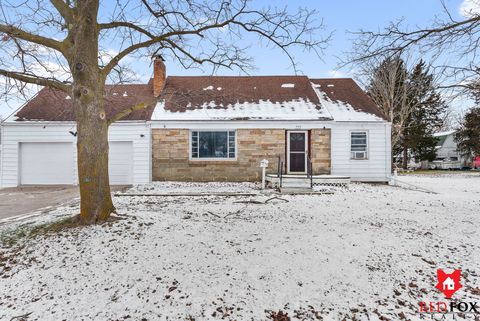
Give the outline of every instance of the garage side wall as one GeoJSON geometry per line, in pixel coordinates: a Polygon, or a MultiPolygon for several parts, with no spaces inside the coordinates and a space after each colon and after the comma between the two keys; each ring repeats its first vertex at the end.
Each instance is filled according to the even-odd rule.
{"type": "MultiPolygon", "coordinates": [[[[76,126],[72,123],[5,123],[3,130],[1,162],[0,179],[1,187],[15,187],[21,184],[21,158],[20,147],[22,143],[68,143],[72,144],[71,152],[72,164],[71,178],[68,180],[73,184],[78,184],[76,160],[77,155],[76,148],[76,137],[71,134],[76,132],[76,126]]],[[[137,124],[129,123],[119,123],[111,126],[109,133],[109,142],[132,142],[132,184],[145,184],[150,182],[151,176],[151,161],[150,154],[151,138],[149,125],[144,123],[137,124]]],[[[46,150],[42,152],[48,153],[50,151],[46,150]]]]}

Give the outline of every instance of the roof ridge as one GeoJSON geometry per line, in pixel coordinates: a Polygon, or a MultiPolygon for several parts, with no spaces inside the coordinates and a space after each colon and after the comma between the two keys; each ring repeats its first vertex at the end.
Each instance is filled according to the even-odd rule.
{"type": "Polygon", "coordinates": [[[170,75],[166,77],[169,78],[169,77],[176,78],[259,78],[276,77],[281,78],[279,77],[286,78],[305,78],[309,79],[309,77],[305,75],[263,75],[243,76],[216,76],[218,75],[212,76],[205,75],[193,76],[182,76],[184,75],[178,76],[174,75],[170,75]]]}
{"type": "Polygon", "coordinates": [[[308,79],[315,80],[349,80],[356,81],[351,77],[333,77],[331,78],[310,78],[308,79]]]}

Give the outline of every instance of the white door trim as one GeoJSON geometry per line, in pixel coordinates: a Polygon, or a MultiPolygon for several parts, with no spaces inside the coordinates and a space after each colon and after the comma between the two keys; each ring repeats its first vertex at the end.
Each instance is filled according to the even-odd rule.
{"type": "Polygon", "coordinates": [[[308,159],[308,148],[309,144],[308,137],[308,130],[288,130],[287,133],[287,153],[286,157],[287,169],[287,173],[290,174],[305,174],[307,173],[308,159]],[[304,133],[305,135],[305,171],[301,172],[294,172],[290,171],[290,134],[292,133],[304,133]]]}

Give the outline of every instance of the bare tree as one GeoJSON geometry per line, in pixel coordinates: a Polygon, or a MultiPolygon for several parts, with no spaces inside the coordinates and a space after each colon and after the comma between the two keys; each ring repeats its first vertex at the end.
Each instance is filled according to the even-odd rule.
{"type": "MultiPolygon", "coordinates": [[[[399,56],[387,58],[375,65],[362,71],[367,75],[367,93],[389,118],[392,123],[392,150],[395,157],[403,153],[403,167],[406,168],[411,154],[419,159],[429,158],[433,155],[432,151],[435,146],[435,142],[432,133],[443,125],[443,117],[447,106],[442,96],[436,89],[434,76],[422,60],[410,68],[407,62],[399,56]]],[[[364,68],[369,65],[363,64],[364,68]]]]}
{"type": "MultiPolygon", "coordinates": [[[[106,220],[114,210],[110,192],[108,170],[108,127],[117,117],[107,120],[104,105],[104,86],[108,78],[114,76],[122,61],[130,55],[149,55],[160,53],[165,57],[176,58],[186,69],[207,63],[215,68],[237,68],[245,72],[252,67],[252,60],[247,54],[246,46],[241,44],[244,33],[255,34],[268,45],[281,48],[296,70],[297,64],[290,50],[295,47],[314,51],[318,56],[328,39],[317,39],[323,22],[317,20],[316,12],[301,8],[292,14],[287,9],[257,8],[248,0],[205,1],[201,0],[139,0],[111,1],[87,0],[78,1],[60,0],[9,1],[1,0],[0,5],[0,58],[0,76],[4,76],[6,87],[16,86],[20,91],[25,90],[25,83],[51,87],[65,92],[72,97],[77,125],[78,169],[81,200],[81,220],[87,224],[106,220]],[[101,52],[108,52],[112,44],[120,44],[109,60],[101,52]]],[[[132,107],[130,111],[143,108],[145,103],[132,107]]]]}
{"type": "Polygon", "coordinates": [[[391,23],[381,31],[360,30],[352,33],[356,36],[352,50],[348,53],[347,58],[342,62],[342,66],[349,65],[360,65],[372,59],[382,59],[395,56],[406,52],[415,53],[420,57],[427,58],[433,65],[435,74],[442,74],[446,79],[443,88],[468,89],[473,81],[479,78],[480,72],[478,65],[479,44],[480,40],[480,11],[469,10],[463,13],[463,19],[458,20],[453,17],[442,0],[443,13],[435,17],[430,26],[410,28],[404,25],[403,19],[391,23]]]}
{"type": "Polygon", "coordinates": [[[402,137],[405,125],[414,107],[410,102],[409,98],[412,88],[410,88],[408,81],[408,70],[403,59],[398,56],[392,58],[388,58],[382,61],[377,62],[369,61],[373,64],[364,64],[362,72],[367,76],[367,91],[369,95],[373,100],[382,110],[392,123],[392,146],[397,146],[402,137]]]}

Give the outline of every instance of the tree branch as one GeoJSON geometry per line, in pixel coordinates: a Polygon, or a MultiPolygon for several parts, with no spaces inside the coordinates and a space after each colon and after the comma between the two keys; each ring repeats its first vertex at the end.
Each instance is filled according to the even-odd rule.
{"type": "Polygon", "coordinates": [[[135,105],[116,114],[111,118],[108,121],[108,125],[110,125],[117,121],[118,121],[136,111],[148,108],[150,105],[154,103],[153,99],[152,101],[148,102],[143,102],[135,105]]]}
{"type": "Polygon", "coordinates": [[[50,1],[67,23],[71,23],[73,20],[73,14],[72,9],[68,6],[69,5],[61,0],[50,0],[50,1]]]}
{"type": "Polygon", "coordinates": [[[40,77],[35,75],[31,75],[24,73],[13,72],[8,70],[0,69],[0,75],[17,80],[22,82],[44,86],[53,88],[61,90],[67,93],[71,93],[71,86],[60,82],[58,80],[40,77]]]}
{"type": "Polygon", "coordinates": [[[8,25],[0,24],[0,32],[2,32],[13,38],[18,38],[30,42],[51,48],[60,52],[63,54],[65,50],[65,47],[63,43],[56,40],[38,35],[28,32],[27,32],[12,25],[8,25]]]}
{"type": "Polygon", "coordinates": [[[115,21],[107,23],[102,23],[98,24],[99,28],[103,30],[107,29],[111,29],[121,27],[129,28],[139,32],[149,37],[150,38],[155,38],[155,35],[154,35],[145,29],[136,25],[133,23],[122,21],[115,21]]]}
{"type": "MultiPolygon", "coordinates": [[[[377,39],[391,39],[391,42],[386,45],[380,46],[372,51],[368,51],[358,58],[352,60],[351,62],[356,62],[368,59],[373,57],[387,54],[391,57],[402,52],[408,48],[421,42],[435,35],[441,37],[441,33],[451,32],[466,33],[480,23],[480,15],[466,20],[440,26],[433,28],[428,28],[407,32],[400,31],[396,25],[394,28],[390,27],[385,33],[377,33],[360,31],[356,34],[367,35],[371,39],[367,39],[373,44],[377,39]]],[[[433,45],[440,45],[443,43],[439,42],[433,45]]]]}
{"type": "Polygon", "coordinates": [[[196,35],[201,36],[202,32],[212,29],[218,29],[226,26],[231,23],[235,21],[236,15],[231,18],[221,23],[212,24],[202,27],[195,30],[182,30],[169,32],[146,41],[135,44],[126,48],[115,56],[102,70],[104,77],[106,77],[111,71],[119,62],[122,59],[129,54],[139,49],[148,47],[154,44],[159,43],[171,37],[177,36],[196,35]]]}

